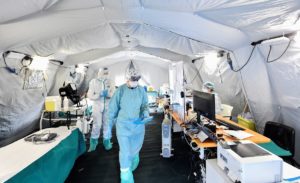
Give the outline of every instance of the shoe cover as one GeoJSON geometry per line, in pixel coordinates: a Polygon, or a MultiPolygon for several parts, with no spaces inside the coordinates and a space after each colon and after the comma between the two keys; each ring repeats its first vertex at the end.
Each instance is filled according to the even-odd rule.
{"type": "Polygon", "coordinates": [[[121,183],[134,183],[134,181],[132,171],[129,170],[129,169],[126,171],[121,171],[121,183]]]}
{"type": "Polygon", "coordinates": [[[98,139],[90,138],[90,144],[88,152],[96,151],[95,150],[98,144],[98,139]]]}
{"type": "Polygon", "coordinates": [[[111,144],[110,139],[103,139],[103,143],[105,150],[108,150],[112,149],[112,142],[111,144]]]}

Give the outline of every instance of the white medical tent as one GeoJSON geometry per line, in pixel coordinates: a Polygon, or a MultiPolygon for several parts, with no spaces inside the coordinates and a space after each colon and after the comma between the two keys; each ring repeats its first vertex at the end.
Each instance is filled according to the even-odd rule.
{"type": "Polygon", "coordinates": [[[131,59],[140,69],[143,76],[142,82],[157,88],[163,84],[168,82],[169,76],[168,72],[170,67],[175,67],[179,64],[183,64],[185,78],[185,82],[194,89],[200,90],[203,82],[212,80],[223,102],[234,106],[234,115],[241,113],[246,103],[248,104],[259,130],[262,131],[267,121],[274,121],[284,123],[296,129],[296,160],[300,161],[300,34],[296,34],[300,29],[300,0],[294,0],[37,0],[0,0],[0,49],[1,55],[9,50],[49,59],[61,60],[65,63],[61,67],[55,62],[49,62],[47,70],[46,88],[23,90],[23,79],[18,73],[22,66],[16,58],[0,59],[0,145],[3,146],[25,136],[35,128],[39,120],[44,104],[45,96],[58,95],[58,89],[66,79],[67,68],[76,64],[84,64],[88,66],[87,75],[79,82],[82,92],[88,87],[88,83],[97,72],[97,68],[104,66],[109,67],[112,75],[118,85],[124,81],[125,68],[131,59]]]}

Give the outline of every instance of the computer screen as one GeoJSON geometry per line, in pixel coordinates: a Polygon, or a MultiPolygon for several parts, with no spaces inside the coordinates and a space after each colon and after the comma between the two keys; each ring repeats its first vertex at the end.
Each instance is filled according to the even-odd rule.
{"type": "Polygon", "coordinates": [[[215,98],[214,94],[212,94],[204,92],[197,91],[193,91],[193,107],[195,112],[200,113],[200,115],[202,115],[210,119],[211,120],[215,120],[215,98]]]}
{"type": "Polygon", "coordinates": [[[147,92],[148,102],[149,104],[156,103],[156,101],[158,97],[158,92],[154,91],[149,91],[147,92]]]}

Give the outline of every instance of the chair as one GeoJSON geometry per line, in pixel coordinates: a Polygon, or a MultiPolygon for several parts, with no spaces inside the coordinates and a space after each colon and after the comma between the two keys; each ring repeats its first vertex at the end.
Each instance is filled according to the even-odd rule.
{"type": "Polygon", "coordinates": [[[226,117],[230,119],[231,119],[232,115],[231,117],[232,114],[233,106],[232,106],[225,104],[221,104],[221,106],[222,110],[220,115],[224,117],[226,117]]]}
{"type": "Polygon", "coordinates": [[[299,168],[299,164],[294,160],[295,146],[295,132],[294,128],[291,127],[280,123],[274,122],[270,122],[270,121],[265,124],[264,135],[265,136],[269,138],[279,146],[284,149],[289,151],[292,154],[289,156],[281,156],[283,159],[294,166],[298,166],[299,168]]]}

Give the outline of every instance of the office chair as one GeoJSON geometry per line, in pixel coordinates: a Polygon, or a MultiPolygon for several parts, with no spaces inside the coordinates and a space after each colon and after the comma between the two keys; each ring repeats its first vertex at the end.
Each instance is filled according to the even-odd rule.
{"type": "Polygon", "coordinates": [[[295,146],[295,132],[294,128],[288,126],[280,123],[274,122],[270,122],[270,121],[265,124],[264,135],[265,136],[269,138],[279,146],[284,149],[289,151],[292,154],[289,156],[282,156],[280,157],[284,159],[283,160],[295,166],[299,167],[299,164],[294,160],[295,146]]]}

